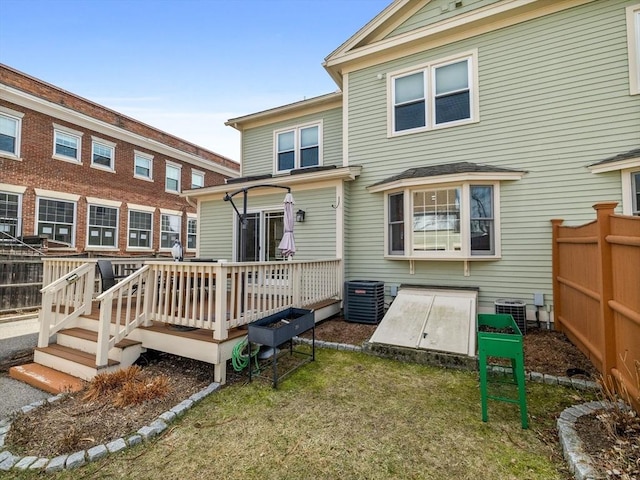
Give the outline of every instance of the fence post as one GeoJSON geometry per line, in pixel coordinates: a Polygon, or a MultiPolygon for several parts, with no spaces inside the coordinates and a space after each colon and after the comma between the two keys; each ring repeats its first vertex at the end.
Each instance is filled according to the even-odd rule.
{"type": "Polygon", "coordinates": [[[558,240],[559,236],[559,230],[564,220],[560,219],[551,219],[552,229],[552,281],[553,303],[554,326],[556,330],[563,332],[563,327],[561,319],[561,309],[562,305],[561,300],[560,285],[558,279],[560,273],[559,270],[559,244],[558,240]]]}
{"type": "MultiPolygon", "coordinates": [[[[235,268],[229,267],[223,263],[218,263],[214,266],[215,278],[215,301],[213,338],[217,340],[224,340],[228,338],[227,321],[227,274],[231,271],[231,279],[232,287],[236,281],[236,291],[242,287],[237,284],[238,279],[244,279],[243,275],[238,274],[235,268]]],[[[245,312],[236,311],[235,314],[239,317],[243,312],[246,317],[248,309],[245,304],[245,312]]],[[[232,297],[231,302],[235,301],[232,297]]]]}
{"type": "Polygon", "coordinates": [[[610,218],[613,214],[618,202],[601,202],[592,206],[596,210],[597,220],[598,252],[599,292],[600,296],[599,313],[600,320],[602,324],[604,335],[604,339],[603,366],[602,373],[605,378],[609,375],[616,364],[615,331],[615,324],[614,313],[609,304],[613,297],[613,288],[612,257],[611,246],[606,238],[610,233],[610,218]]]}

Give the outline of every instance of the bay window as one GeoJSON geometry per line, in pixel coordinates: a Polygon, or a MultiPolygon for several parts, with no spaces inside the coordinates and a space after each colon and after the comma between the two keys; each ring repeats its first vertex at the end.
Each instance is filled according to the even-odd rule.
{"type": "Polygon", "coordinates": [[[494,257],[499,256],[496,228],[496,197],[499,187],[496,182],[478,184],[466,182],[453,185],[441,185],[417,186],[386,194],[387,216],[387,235],[386,256],[393,257],[435,259],[467,259],[473,257],[494,257]]]}

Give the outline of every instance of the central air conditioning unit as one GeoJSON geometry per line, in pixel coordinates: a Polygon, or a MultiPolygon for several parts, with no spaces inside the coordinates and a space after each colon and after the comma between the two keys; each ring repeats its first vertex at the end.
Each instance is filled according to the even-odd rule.
{"type": "Polygon", "coordinates": [[[494,302],[495,308],[495,314],[510,314],[518,326],[522,334],[526,334],[526,302],[512,299],[498,299],[494,302]]]}
{"type": "Polygon", "coordinates": [[[344,316],[346,321],[357,323],[361,323],[378,324],[382,319],[384,315],[384,282],[364,280],[354,280],[345,282],[344,311],[344,316]]]}

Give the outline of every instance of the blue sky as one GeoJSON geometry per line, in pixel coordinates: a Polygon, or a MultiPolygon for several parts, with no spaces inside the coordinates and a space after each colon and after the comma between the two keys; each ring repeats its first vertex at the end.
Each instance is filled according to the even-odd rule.
{"type": "Polygon", "coordinates": [[[223,123],[228,119],[334,91],[338,88],[321,65],[325,57],[384,9],[392,0],[0,0],[0,62],[16,69],[236,160],[240,160],[240,134],[223,123]]]}

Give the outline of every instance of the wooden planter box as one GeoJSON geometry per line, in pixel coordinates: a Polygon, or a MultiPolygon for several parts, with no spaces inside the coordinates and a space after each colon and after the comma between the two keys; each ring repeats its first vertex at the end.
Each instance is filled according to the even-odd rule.
{"type": "Polygon", "coordinates": [[[285,310],[272,315],[267,316],[248,325],[248,341],[272,347],[276,347],[290,340],[294,337],[301,334],[315,326],[315,315],[312,310],[293,308],[289,308],[285,310]]]}

